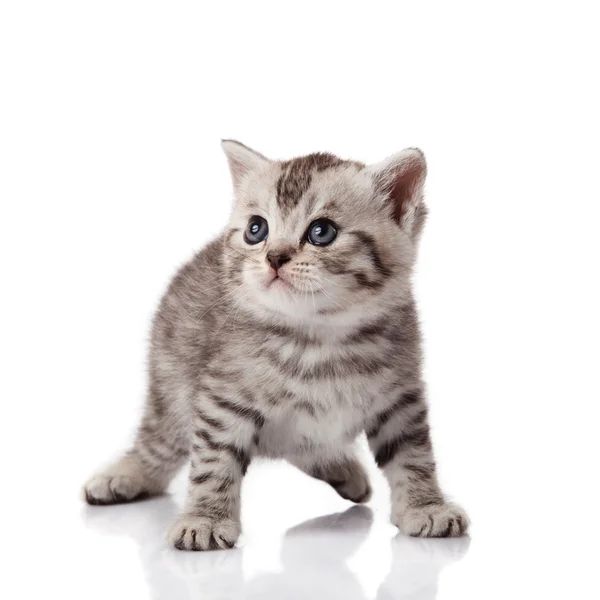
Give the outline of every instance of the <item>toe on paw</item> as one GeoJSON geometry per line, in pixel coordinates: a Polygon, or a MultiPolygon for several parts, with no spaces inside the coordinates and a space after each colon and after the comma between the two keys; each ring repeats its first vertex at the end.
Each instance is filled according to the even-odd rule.
{"type": "Polygon", "coordinates": [[[455,505],[447,504],[443,504],[410,509],[406,512],[401,520],[401,529],[409,535],[416,537],[431,537],[440,538],[459,537],[463,535],[467,532],[469,522],[468,518],[462,509],[455,505]]]}
{"type": "Polygon", "coordinates": [[[239,524],[230,520],[214,520],[204,517],[182,516],[171,528],[167,534],[167,538],[170,544],[179,550],[203,551],[233,548],[239,534],[239,524]]]}

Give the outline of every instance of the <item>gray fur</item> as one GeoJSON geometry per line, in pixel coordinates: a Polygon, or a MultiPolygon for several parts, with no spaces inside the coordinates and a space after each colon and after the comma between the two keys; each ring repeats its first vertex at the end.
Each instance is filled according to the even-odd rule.
{"type": "Polygon", "coordinates": [[[232,175],[236,200],[227,229],[178,272],[162,300],[153,325],[150,349],[149,388],[146,409],[133,447],[122,459],[85,484],[86,499],[93,504],[111,504],[162,492],[185,461],[191,460],[187,506],[168,533],[168,540],[179,549],[200,550],[232,547],[240,532],[240,483],[253,456],[282,457],[312,476],[327,482],[343,497],[360,503],[368,500],[371,489],[365,472],[355,456],[356,437],[365,429],[375,459],[389,480],[392,496],[392,521],[408,534],[420,536],[461,536],[469,522],[462,509],[445,501],[438,485],[428,426],[424,386],[421,376],[421,343],[410,279],[426,211],[421,197],[426,168],[422,152],[409,148],[372,167],[340,159],[330,154],[315,154],[284,162],[272,161],[234,141],[223,142],[232,175]],[[306,239],[307,227],[319,217],[335,222],[339,234],[330,246],[312,246],[306,239]],[[268,221],[269,238],[253,246],[245,242],[243,233],[254,214],[268,221]],[[265,259],[267,252],[289,258],[277,273],[265,259]]]}

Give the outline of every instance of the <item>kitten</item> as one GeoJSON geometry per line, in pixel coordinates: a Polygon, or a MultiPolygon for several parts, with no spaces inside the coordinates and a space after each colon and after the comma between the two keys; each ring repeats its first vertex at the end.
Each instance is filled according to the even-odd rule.
{"type": "Polygon", "coordinates": [[[119,461],[91,479],[84,488],[89,504],[113,504],[161,493],[186,461],[191,460],[188,497],[184,512],[167,532],[170,543],[179,549],[204,550],[233,547],[240,532],[240,484],[253,456],[282,457],[309,475],[328,483],[343,497],[357,503],[368,502],[371,490],[365,471],[356,456],[356,438],[364,430],[376,461],[389,480],[392,497],[392,521],[406,534],[425,537],[461,536],[468,528],[468,518],[460,507],[445,500],[436,477],[421,368],[421,346],[417,315],[411,289],[411,273],[426,212],[422,196],[427,164],[421,151],[409,148],[372,167],[320,152],[288,161],[273,161],[235,141],[223,141],[233,181],[235,204],[227,229],[178,272],[162,300],[152,328],[147,405],[134,445],[119,461]]]}

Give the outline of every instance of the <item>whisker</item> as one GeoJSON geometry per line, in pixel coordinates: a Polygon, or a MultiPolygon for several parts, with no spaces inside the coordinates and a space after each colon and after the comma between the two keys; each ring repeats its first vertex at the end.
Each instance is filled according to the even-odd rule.
{"type": "MultiPolygon", "coordinates": [[[[241,302],[237,307],[237,311],[235,304],[227,314],[227,318],[224,318],[223,321],[211,337],[211,340],[214,340],[220,331],[223,329],[224,325],[228,322],[228,318],[235,310],[235,314],[231,324],[235,323],[235,318],[239,312],[241,306],[241,302]]],[[[246,298],[247,292],[240,298],[240,301],[246,298]]]]}
{"type": "Polygon", "coordinates": [[[233,326],[234,334],[238,333],[237,332],[237,328],[236,321],[240,311],[242,307],[242,301],[245,300],[248,295],[248,293],[247,293],[242,296],[242,297],[238,303],[238,307],[237,310],[234,315],[233,320],[233,326]]]}
{"type": "Polygon", "coordinates": [[[328,294],[322,285],[317,281],[315,281],[315,282],[322,292],[324,294],[338,307],[344,309],[343,305],[338,302],[332,297],[328,294]]]}
{"type": "Polygon", "coordinates": [[[221,298],[216,302],[207,307],[204,312],[200,315],[199,320],[203,318],[206,313],[214,307],[228,299],[228,298],[239,290],[244,284],[245,283],[243,283],[238,286],[232,290],[228,292],[221,298]]]}
{"type": "Polygon", "coordinates": [[[320,274],[320,278],[337,287],[345,287],[341,285],[334,282],[320,274]]]}
{"type": "Polygon", "coordinates": [[[304,293],[303,296],[304,294],[305,302],[305,308],[306,310],[308,299],[308,293],[304,293]]]}
{"type": "Polygon", "coordinates": [[[236,253],[239,256],[246,260],[260,264],[260,261],[252,257],[245,254],[232,246],[228,245],[229,244],[224,244],[224,247],[229,249],[236,253]]]}

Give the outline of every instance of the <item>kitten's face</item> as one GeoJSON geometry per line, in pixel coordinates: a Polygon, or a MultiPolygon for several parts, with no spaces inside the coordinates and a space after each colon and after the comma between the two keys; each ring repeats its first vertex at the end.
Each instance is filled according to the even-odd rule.
{"type": "Polygon", "coordinates": [[[281,313],[298,320],[308,320],[363,310],[366,304],[396,301],[407,291],[415,250],[415,237],[394,218],[394,203],[389,199],[390,179],[385,179],[387,194],[378,183],[377,170],[358,163],[343,161],[331,155],[318,154],[283,162],[269,161],[236,143],[234,162],[228,152],[235,186],[236,202],[225,241],[227,258],[234,284],[239,286],[236,295],[244,304],[281,313]],[[241,175],[235,169],[245,160],[241,175]]]}

